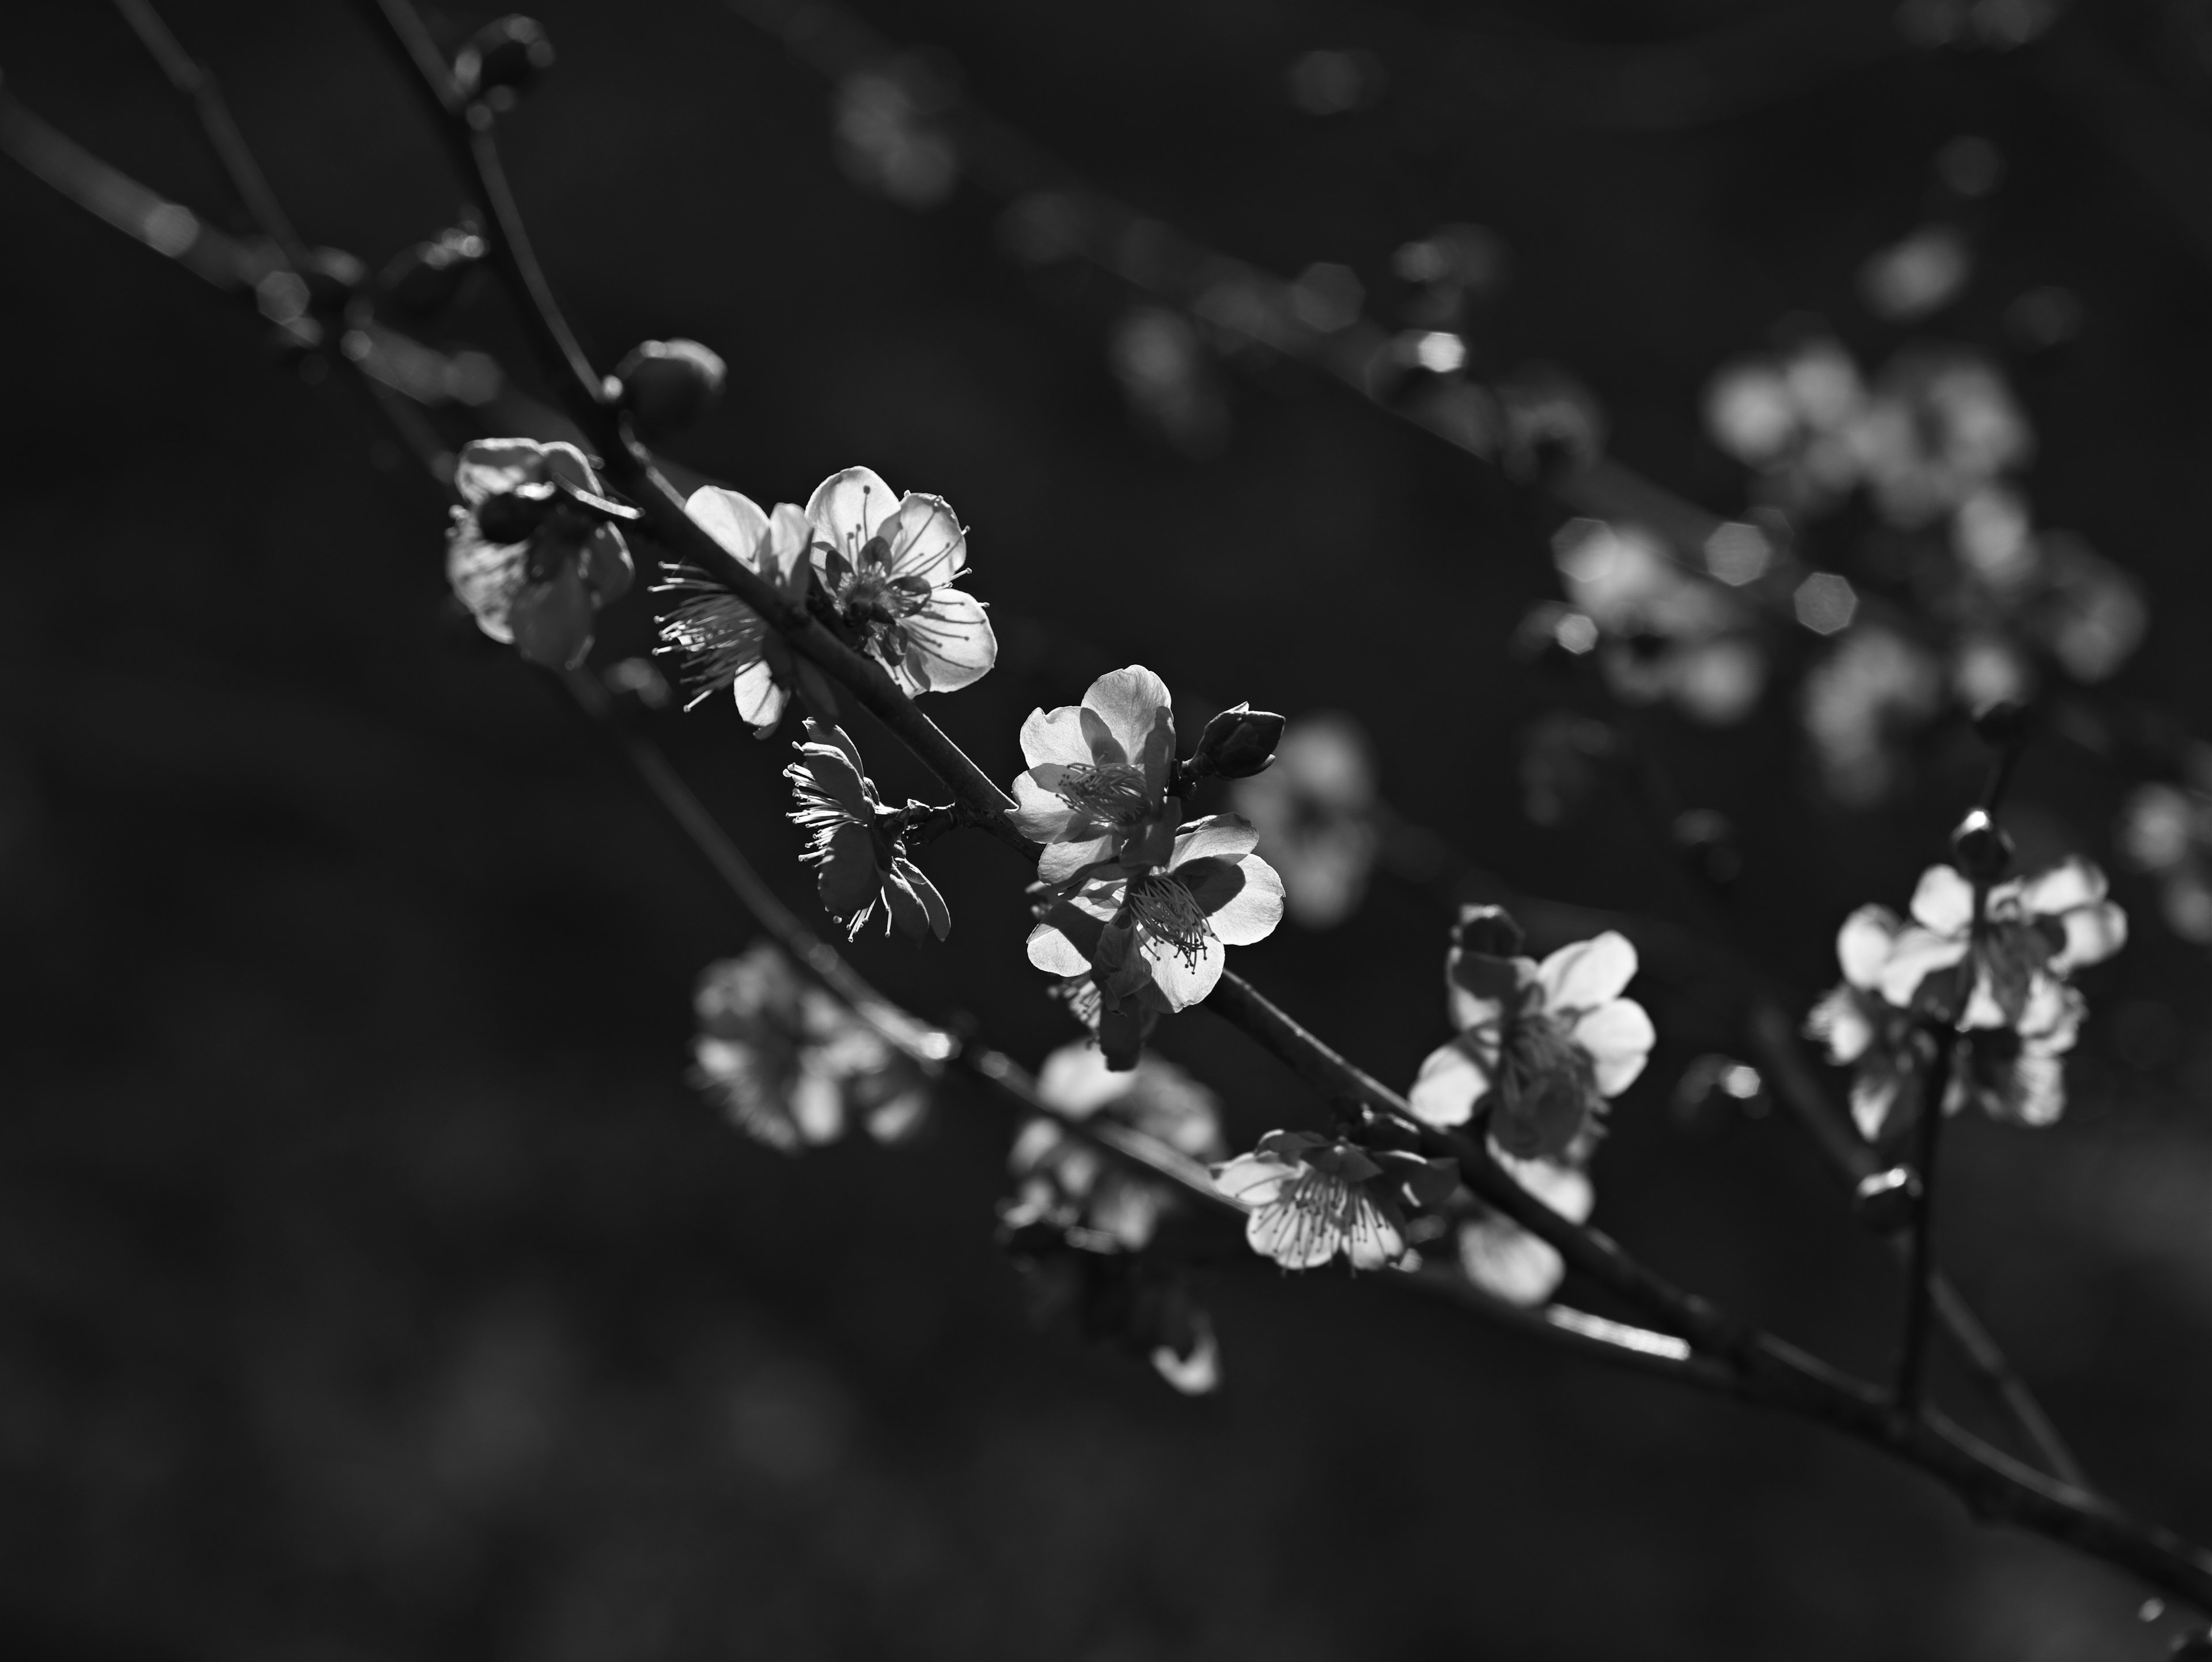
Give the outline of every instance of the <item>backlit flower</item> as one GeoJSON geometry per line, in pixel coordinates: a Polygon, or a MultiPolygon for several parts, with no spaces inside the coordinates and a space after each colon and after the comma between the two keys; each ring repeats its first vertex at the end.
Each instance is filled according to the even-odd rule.
{"type": "Polygon", "coordinates": [[[1021,746],[1029,769],[1014,780],[1015,825],[1033,840],[1045,844],[1039,863],[1039,877],[1047,883],[1062,883],[1086,866],[1118,857],[1130,843],[1155,843],[1150,859],[1156,863],[1164,845],[1160,833],[1180,818],[1180,800],[1164,794],[1174,768],[1175,733],[1170,697],[1161,678],[1139,665],[1098,677],[1079,705],[1033,710],[1021,729],[1021,746]]]}
{"type": "Polygon", "coordinates": [[[1459,1036],[1425,1058],[1409,1098],[1414,1115],[1428,1124],[1449,1129],[1485,1114],[1492,1139],[1515,1159],[1558,1159],[1593,1133],[1605,1101],[1623,1091],[1641,1074],[1656,1035],[1642,1006],[1620,995],[1638,969],[1635,947],[1616,931],[1563,947],[1540,962],[1518,954],[1519,929],[1496,907],[1469,907],[1463,912],[1446,965],[1449,1014],[1459,1036]]]}
{"type": "Polygon", "coordinates": [[[1119,1014],[1135,1005],[1174,1013],[1203,1000],[1217,984],[1224,967],[1226,946],[1253,944],[1271,933],[1282,915],[1282,882],[1271,866],[1256,855],[1257,832],[1235,816],[1217,814],[1180,827],[1161,867],[1106,866],[1068,892],[1050,897],[1028,940],[1028,956],[1037,967],[1060,977],[1093,976],[1104,1011],[1119,1014]]]}
{"type": "Polygon", "coordinates": [[[700,1029],[695,1042],[691,1082],[756,1140],[787,1154],[834,1141],[856,1117],[878,1140],[890,1141],[912,1132],[929,1106],[927,1086],[919,1068],[878,1032],[822,989],[803,982],[789,959],[773,944],[761,941],[738,958],[712,964],[701,977],[695,1001],[700,1029]]]}
{"type": "Polygon", "coordinates": [[[801,759],[785,769],[799,805],[790,817],[808,834],[809,846],[801,857],[817,868],[817,888],[825,907],[848,925],[848,938],[854,938],[881,904],[886,934],[893,923],[916,941],[929,931],[943,940],[950,930],[949,910],[929,879],[905,854],[899,840],[885,829],[886,816],[852,740],[839,728],[808,721],[805,742],[794,746],[801,759]]]}
{"type": "Polygon", "coordinates": [[[1291,721],[1277,746],[1275,764],[1262,773],[1233,781],[1230,790],[1236,810],[1257,827],[1284,875],[1290,914],[1296,922],[1310,929],[1332,927],[1355,913],[1364,898],[1380,839],[1376,825],[1377,786],[1370,745],[1357,721],[1342,712],[1320,710],[1291,721]]]}
{"type": "MultiPolygon", "coordinates": [[[[1048,1057],[1037,1077],[1038,1096],[1070,1119],[1124,1126],[1199,1160],[1217,1160],[1224,1154],[1214,1094],[1171,1062],[1147,1056],[1133,1071],[1112,1072],[1097,1048],[1085,1042],[1064,1046],[1048,1057]]],[[[1034,1117],[1018,1132],[1008,1162],[1024,1199],[1064,1227],[1086,1228],[1133,1252],[1148,1245],[1160,1214],[1174,1204],[1172,1193],[1163,1183],[1082,1141],[1052,1118],[1034,1117]]]]}
{"type": "MultiPolygon", "coordinates": [[[[684,595],[661,624],[662,649],[679,654],[684,661],[684,678],[695,691],[687,708],[726,686],[731,689],[741,717],[763,738],[776,730],[800,676],[817,673],[792,654],[781,637],[759,613],[732,594],[709,572],[687,565],[673,568],[657,590],[684,595]]],[[[738,561],[794,604],[804,600],[810,577],[808,551],[811,532],[803,511],[790,504],[780,504],[770,515],[738,491],[705,486],[687,499],[686,513],[738,561]]]]}
{"type": "Polygon", "coordinates": [[[484,634],[544,667],[561,669],[580,664],[591,644],[592,617],[599,607],[628,590],[634,572],[621,533],[587,504],[603,503],[599,482],[582,453],[567,442],[542,445],[525,438],[472,441],[460,452],[453,483],[464,505],[453,511],[447,539],[447,579],[484,634]]]}
{"type": "Polygon", "coordinates": [[[1316,1268],[1342,1254],[1355,1269],[1376,1269],[1397,1264],[1405,1255],[1404,1224],[1407,1207],[1439,1204],[1457,1182],[1449,1161],[1422,1160],[1413,1154],[1370,1148],[1310,1133],[1276,1131],[1261,1138],[1254,1151],[1215,1168],[1213,1187],[1248,1211],[1247,1239],[1254,1251],[1291,1269],[1316,1268]]]}
{"type": "Polygon", "coordinates": [[[834,475],[816,489],[805,509],[812,541],[812,565],[824,594],[865,650],[883,662],[903,692],[955,691],[980,679],[994,664],[998,643],[981,603],[955,586],[967,567],[964,533],[943,498],[914,492],[899,497],[871,470],[855,467],[834,475]]]}
{"type": "Polygon", "coordinates": [[[1925,871],[1912,898],[1912,924],[1899,930],[1881,968],[1882,996],[1892,1005],[1922,1008],[1971,1029],[2020,1026],[2033,1005],[2048,1007],[2053,994],[2040,983],[2108,958],[2126,942],[2125,913],[2106,898],[2106,876],[2092,861],[2073,856],[2033,878],[2016,878],[1990,887],[1979,925],[1976,924],[1973,886],[1958,870],[1942,864],[1925,871]],[[1972,959],[1971,981],[1942,974],[1972,959]]]}

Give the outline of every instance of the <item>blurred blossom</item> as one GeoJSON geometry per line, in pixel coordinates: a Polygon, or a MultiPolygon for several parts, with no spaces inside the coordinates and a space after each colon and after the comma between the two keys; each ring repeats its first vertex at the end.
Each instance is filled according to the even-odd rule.
{"type": "Polygon", "coordinates": [[[1980,488],[1960,504],[1952,525],[1952,544],[1966,571],[1995,591],[2015,590],[2033,577],[2038,565],[2032,525],[2026,502],[2016,488],[1992,484],[1980,488]]]}
{"type": "Polygon", "coordinates": [[[1498,460],[1510,477],[1535,479],[1553,468],[1588,466],[1603,454],[1606,429],[1605,412],[1593,392],[1572,376],[1553,364],[1525,364],[1492,388],[1500,405],[1505,447],[1498,460]]]}
{"type": "Polygon", "coordinates": [[[785,1154],[836,1141],[856,1117],[878,1140],[890,1141],[910,1134],[928,1110],[928,1088],[918,1068],[877,1030],[823,989],[806,982],[779,947],[763,941],[738,958],[713,963],[702,975],[694,1001],[699,1024],[690,1081],[750,1136],[785,1154]]]}
{"type": "Polygon", "coordinates": [[[1455,373],[1464,367],[1468,358],[1466,343],[1459,335],[1445,331],[1410,332],[1399,337],[1394,344],[1394,352],[1402,361],[1439,375],[1455,373]]]}
{"type": "Polygon", "coordinates": [[[1875,506],[1891,523],[1909,530],[1954,510],[1986,484],[2029,460],[2034,448],[2032,430],[2001,372],[1982,357],[1961,349],[1917,349],[1900,353],[1884,371],[1866,417],[1858,447],[1875,506]]]}
{"type": "Polygon", "coordinates": [[[1857,597],[1850,581],[1839,575],[1829,573],[1815,573],[1807,577],[1794,593],[1793,606],[1800,624],[1820,635],[1833,635],[1848,627],[1857,610],[1857,597]]]}
{"type": "Polygon", "coordinates": [[[514,647],[527,661],[556,670],[576,667],[590,650],[595,612],[628,590],[633,577],[632,562],[621,533],[593,508],[603,502],[600,482],[575,446],[515,438],[472,441],[460,453],[453,481],[463,504],[453,509],[447,534],[447,575],[452,587],[488,637],[514,647]]]}
{"type": "Polygon", "coordinates": [[[1806,677],[1803,697],[1804,721],[1826,788],[1836,799],[1850,806],[1866,807],[1887,794],[1898,776],[1893,747],[1900,729],[1918,726],[1942,707],[1943,680],[1940,663],[1925,648],[1886,626],[1865,624],[1840,636],[1832,652],[1814,664],[1806,677]]]}
{"type": "Polygon", "coordinates": [[[2155,782],[2139,787],[2124,804],[2118,830],[2118,846],[2129,864],[2159,880],[2160,914],[2177,936],[2198,944],[2212,943],[2212,766],[2199,746],[2192,755],[2191,781],[2182,784],[2155,782]]]}
{"type": "Polygon", "coordinates": [[[1376,767],[1366,734],[1355,719],[1344,712],[1322,710],[1291,720],[1277,749],[1275,764],[1263,773],[1231,782],[1231,794],[1235,809],[1253,824],[1285,884],[1290,917],[1305,928],[1329,928],[1352,915],[1363,900],[1378,846],[1376,767]]]}
{"type": "Polygon", "coordinates": [[[1897,243],[1874,254],[1863,265],[1858,277],[1862,298],[1873,314],[1892,322],[1913,322],[1938,310],[1960,295],[1972,274],[1971,257],[1965,237],[1958,228],[1946,224],[1923,227],[1897,243]]]}
{"type": "Polygon", "coordinates": [[[1218,453],[1229,435],[1228,408],[1212,373],[1212,356],[1188,318],[1162,307],[1142,307],[1127,314],[1115,328],[1109,344],[1109,358],[1134,415],[1186,454],[1200,458],[1218,453]]]}
{"type": "MultiPolygon", "coordinates": [[[[1460,1222],[1456,1239],[1459,1265],[1468,1280],[1498,1299],[1524,1307],[1538,1307],[1549,1301],[1564,1276],[1565,1264],[1556,1249],[1505,1215],[1483,1207],[1477,1216],[1460,1222]]],[[[1496,1150],[1499,1164],[1525,1189],[1572,1223],[1586,1222],[1594,1206],[1594,1190],[1587,1173],[1575,1166],[1547,1160],[1516,1159],[1496,1150]]]]}
{"type": "Polygon", "coordinates": [[[2128,574],[2093,551],[2081,539],[2059,533],[2043,539],[2046,587],[2030,622],[2069,674],[2086,683],[2097,683],[2116,673],[2138,647],[2148,626],[2148,606],[2140,584],[2128,574]]]}
{"type": "Polygon", "coordinates": [[[2004,320],[2007,331],[2018,344],[2033,350],[2047,349],[2071,339],[2081,329],[2082,313],[2081,302],[2071,290],[2055,285],[2042,285],[2022,293],[2007,308],[2004,320]]]}
{"type": "Polygon", "coordinates": [[[1388,78],[1379,58],[1365,50],[1314,50],[1296,58],[1285,71],[1285,86],[1291,103],[1309,115],[1323,116],[1346,113],[1370,106],[1380,100],[1388,78]]]}
{"type": "Polygon", "coordinates": [[[1067,257],[1083,247],[1092,228],[1092,215],[1081,198],[1068,192],[1038,191],[1024,194],[1010,204],[1000,217],[999,233],[1003,246],[1018,259],[1030,265],[1044,265],[1067,257]]]}
{"type": "Polygon", "coordinates": [[[903,59],[848,76],[835,90],[834,122],[838,161],[854,182],[914,210],[927,210],[946,199],[957,183],[958,167],[955,144],[935,122],[954,100],[942,78],[914,60],[903,59]]]}
{"type": "Polygon", "coordinates": [[[1356,274],[1345,265],[1330,263],[1317,263],[1308,266],[1290,286],[1291,307],[1300,322],[1320,332],[1336,332],[1358,321],[1364,298],[1364,289],[1356,274]]]}
{"type": "MultiPolygon", "coordinates": [[[[1148,1245],[1161,1215],[1176,1203],[1173,1191],[1163,1182],[1082,1141],[1054,1118],[1032,1117],[1018,1131],[1008,1162],[1018,1190],[1014,1206],[1024,1218],[1048,1219],[1060,1227],[1088,1229],[1132,1252],[1148,1245]]],[[[1037,1076],[1037,1094],[1045,1103],[1073,1120],[1127,1127],[1200,1161],[1224,1159],[1217,1098],[1175,1064],[1147,1056],[1131,1071],[1112,1071],[1095,1044],[1080,1042],[1062,1047],[1047,1058],[1037,1076]]]]}
{"type": "Polygon", "coordinates": [[[2024,703],[2034,691],[2033,667],[2008,641],[1998,635],[1978,631],[1963,634],[1954,644],[1951,665],[1951,683],[1957,702],[1971,710],[2001,703],[2024,703]]]}
{"type": "Polygon", "coordinates": [[[1897,12],[1898,27],[1907,40],[1923,46],[1947,46],[2005,51],[2023,46],[2047,30],[2061,13],[2065,0],[1905,0],[1897,12]]]}
{"type": "Polygon", "coordinates": [[[1765,575],[1773,559],[1774,549],[1765,533],[1757,526],[1732,521],[1717,527],[1707,539],[1704,549],[1708,569],[1718,579],[1737,587],[1750,584],[1765,575]]]}
{"type": "Polygon", "coordinates": [[[1705,408],[1708,430],[1718,446],[1770,477],[1783,503],[1797,508],[1821,508],[1850,490],[1859,476],[1856,435],[1865,412],[1866,393],[1856,365],[1840,345],[1826,337],[1812,335],[1775,356],[1741,359],[1722,367],[1707,387],[1705,408]]]}
{"type": "Polygon", "coordinates": [[[1401,278],[1415,288],[1402,303],[1403,316],[1418,332],[1455,333],[1464,327],[1470,306],[1494,295],[1503,285],[1506,269],[1506,246],[1496,233],[1476,224],[1456,222],[1440,227],[1424,238],[1402,244],[1393,254],[1392,270],[1401,278]]]}
{"type": "Polygon", "coordinates": [[[1620,696],[1641,703],[1668,697],[1694,718],[1719,726],[1740,721],[1753,709],[1765,685],[1765,661],[1740,600],[1672,560],[1660,539],[1639,527],[1576,518],[1553,535],[1554,558],[1572,600],[1612,642],[1602,660],[1607,680],[1620,696]]]}

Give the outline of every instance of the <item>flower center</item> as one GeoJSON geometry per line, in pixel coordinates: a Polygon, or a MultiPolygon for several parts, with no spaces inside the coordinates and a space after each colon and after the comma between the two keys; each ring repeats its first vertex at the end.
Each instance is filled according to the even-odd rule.
{"type": "Polygon", "coordinates": [[[1212,933],[1206,915],[1186,885],[1157,875],[1136,879],[1129,886],[1126,905],[1138,930],[1150,940],[1173,951],[1188,968],[1195,968],[1212,933]]]}
{"type": "Polygon", "coordinates": [[[1142,822],[1151,811],[1142,770],[1130,764],[1074,764],[1065,768],[1054,792],[1072,807],[1116,829],[1126,829],[1142,822]]]}
{"type": "Polygon", "coordinates": [[[1372,1200],[1359,1188],[1334,1176],[1308,1166],[1285,1186],[1277,1204],[1288,1209],[1295,1221],[1286,1244],[1292,1257],[1302,1262],[1316,1256],[1316,1249],[1326,1245],[1330,1254],[1346,1249],[1364,1233],[1363,1223],[1381,1224],[1381,1216],[1372,1200]]]}

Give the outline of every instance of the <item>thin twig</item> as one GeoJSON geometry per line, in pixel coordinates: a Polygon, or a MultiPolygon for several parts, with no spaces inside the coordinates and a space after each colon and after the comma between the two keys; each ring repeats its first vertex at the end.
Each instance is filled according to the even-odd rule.
{"type": "Polygon", "coordinates": [[[1952,1033],[1947,1023],[1939,1036],[1922,1093],[1919,1120],[1915,1128],[1914,1162],[1918,1181],[1918,1196],[1912,1210],[1907,1281],[1907,1300],[1894,1391],[1898,1410],[1910,1416],[1919,1412],[1935,1275],[1936,1193],[1944,1106],[1955,1061],[1954,1048],[1966,1041],[1952,1033]]]}

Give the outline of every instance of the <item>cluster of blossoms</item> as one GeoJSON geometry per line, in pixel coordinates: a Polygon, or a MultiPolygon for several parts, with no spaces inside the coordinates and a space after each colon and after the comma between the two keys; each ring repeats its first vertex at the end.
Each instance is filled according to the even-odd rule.
{"type": "Polygon", "coordinates": [[[1015,1258],[1037,1318],[1048,1324],[1070,1324],[1088,1338],[1114,1343],[1146,1359],[1166,1382],[1187,1394],[1206,1394],[1219,1384],[1218,1349],[1210,1320],[1173,1268],[1139,1257],[1152,1244],[1162,1218],[1178,1204],[1174,1190],[1130,1161],[1108,1156],[1097,1144],[1120,1130],[1197,1160],[1218,1160],[1224,1153],[1214,1094],[1171,1063],[1147,1056],[1132,1071],[1113,1071],[1095,1045],[1081,1041],[1054,1051],[1039,1071],[1036,1093],[1060,1117],[1033,1117],[1019,1129],[1008,1160],[1016,1193],[1000,1208],[1001,1239],[1015,1258]],[[1097,1140],[1086,1141],[1071,1125],[1094,1129],[1097,1140]]]}
{"type": "Polygon", "coordinates": [[[596,611],[628,591],[635,575],[627,547],[614,521],[637,517],[603,496],[599,479],[582,452],[568,443],[539,444],[526,438],[471,441],[458,458],[453,484],[463,504],[453,510],[447,536],[447,578],[455,594],[484,634],[542,667],[562,671],[581,663],[591,644],[596,611]]]}
{"type": "Polygon", "coordinates": [[[2178,782],[2153,782],[2138,787],[2124,806],[2119,830],[2120,847],[2131,866],[2154,877],[2159,885],[2160,910],[2169,928],[2182,939],[2201,944],[2212,943],[2212,747],[2194,744],[2185,758],[2183,780],[2178,782]]]}
{"type": "Polygon", "coordinates": [[[930,1108],[929,1086],[921,1069],[880,1031],[824,990],[805,982],[787,957],[771,943],[761,942],[737,958],[714,963],[702,974],[694,999],[699,1029],[694,1045],[693,1084],[742,1130],[772,1148],[788,1154],[837,1141],[856,1120],[878,1141],[897,1141],[917,1130],[930,1108]]]}
{"type": "Polygon", "coordinates": [[[1838,343],[1813,337],[1777,354],[1724,365],[1708,387],[1706,417],[1714,441],[1752,470],[1754,512],[1783,545],[1798,528],[1862,499],[1881,529],[1864,539],[1862,563],[1870,581],[1899,589],[1911,615],[1936,624],[1935,635],[1867,614],[1849,580],[1781,559],[1765,581],[1795,582],[1792,602],[1801,622],[1834,642],[1807,679],[1805,722],[1832,791],[1845,801],[1875,801],[1897,779],[1896,738],[1924,724],[1951,697],[1969,707],[2026,700],[2051,670],[2085,685],[2109,679],[2133,654],[2147,629],[2148,610],[2135,581],[2071,533],[2039,529],[2014,474],[2033,457],[2033,435],[2003,375],[1991,362],[1960,348],[1913,346],[1901,352],[1869,383],[1838,343]]]}
{"type": "Polygon", "coordinates": [[[1944,864],[1924,872],[1913,897],[1909,923],[1879,904],[1863,907],[1846,918],[1837,940],[1843,980],[1813,1010],[1808,1027],[1836,1063],[1852,1067],[1851,1106],[1862,1135],[1879,1144],[1894,1140],[1919,1119],[1940,1047],[1957,1034],[1967,1041],[1948,1064],[1942,1110],[1954,1113],[1972,1102],[2002,1122],[2039,1127],[2060,1118],[2065,1105],[2063,1058],[2075,1041],[2086,1004],[2069,978],[2075,970],[2106,959],[2125,943],[2126,916],[2107,897],[2105,876],[2094,864],[2075,856],[2039,875],[1977,887],[1960,870],[1944,864]]]}
{"type": "Polygon", "coordinates": [[[1026,947],[1032,965],[1061,978],[1073,1008],[1094,1023],[1097,1039],[1111,1066],[1131,1068],[1156,1020],[1203,1001],[1221,978],[1228,946],[1252,944],[1271,934],[1285,910],[1284,884],[1271,865],[1255,855],[1259,834],[1237,815],[1215,815],[1181,823],[1182,799],[1170,792],[1175,773],[1172,705],[1168,689],[1152,671],[1134,666],[1097,678],[1080,704],[1032,712],[1020,734],[1027,770],[1015,781],[1016,825],[1041,843],[1037,917],[1026,947]]]}

